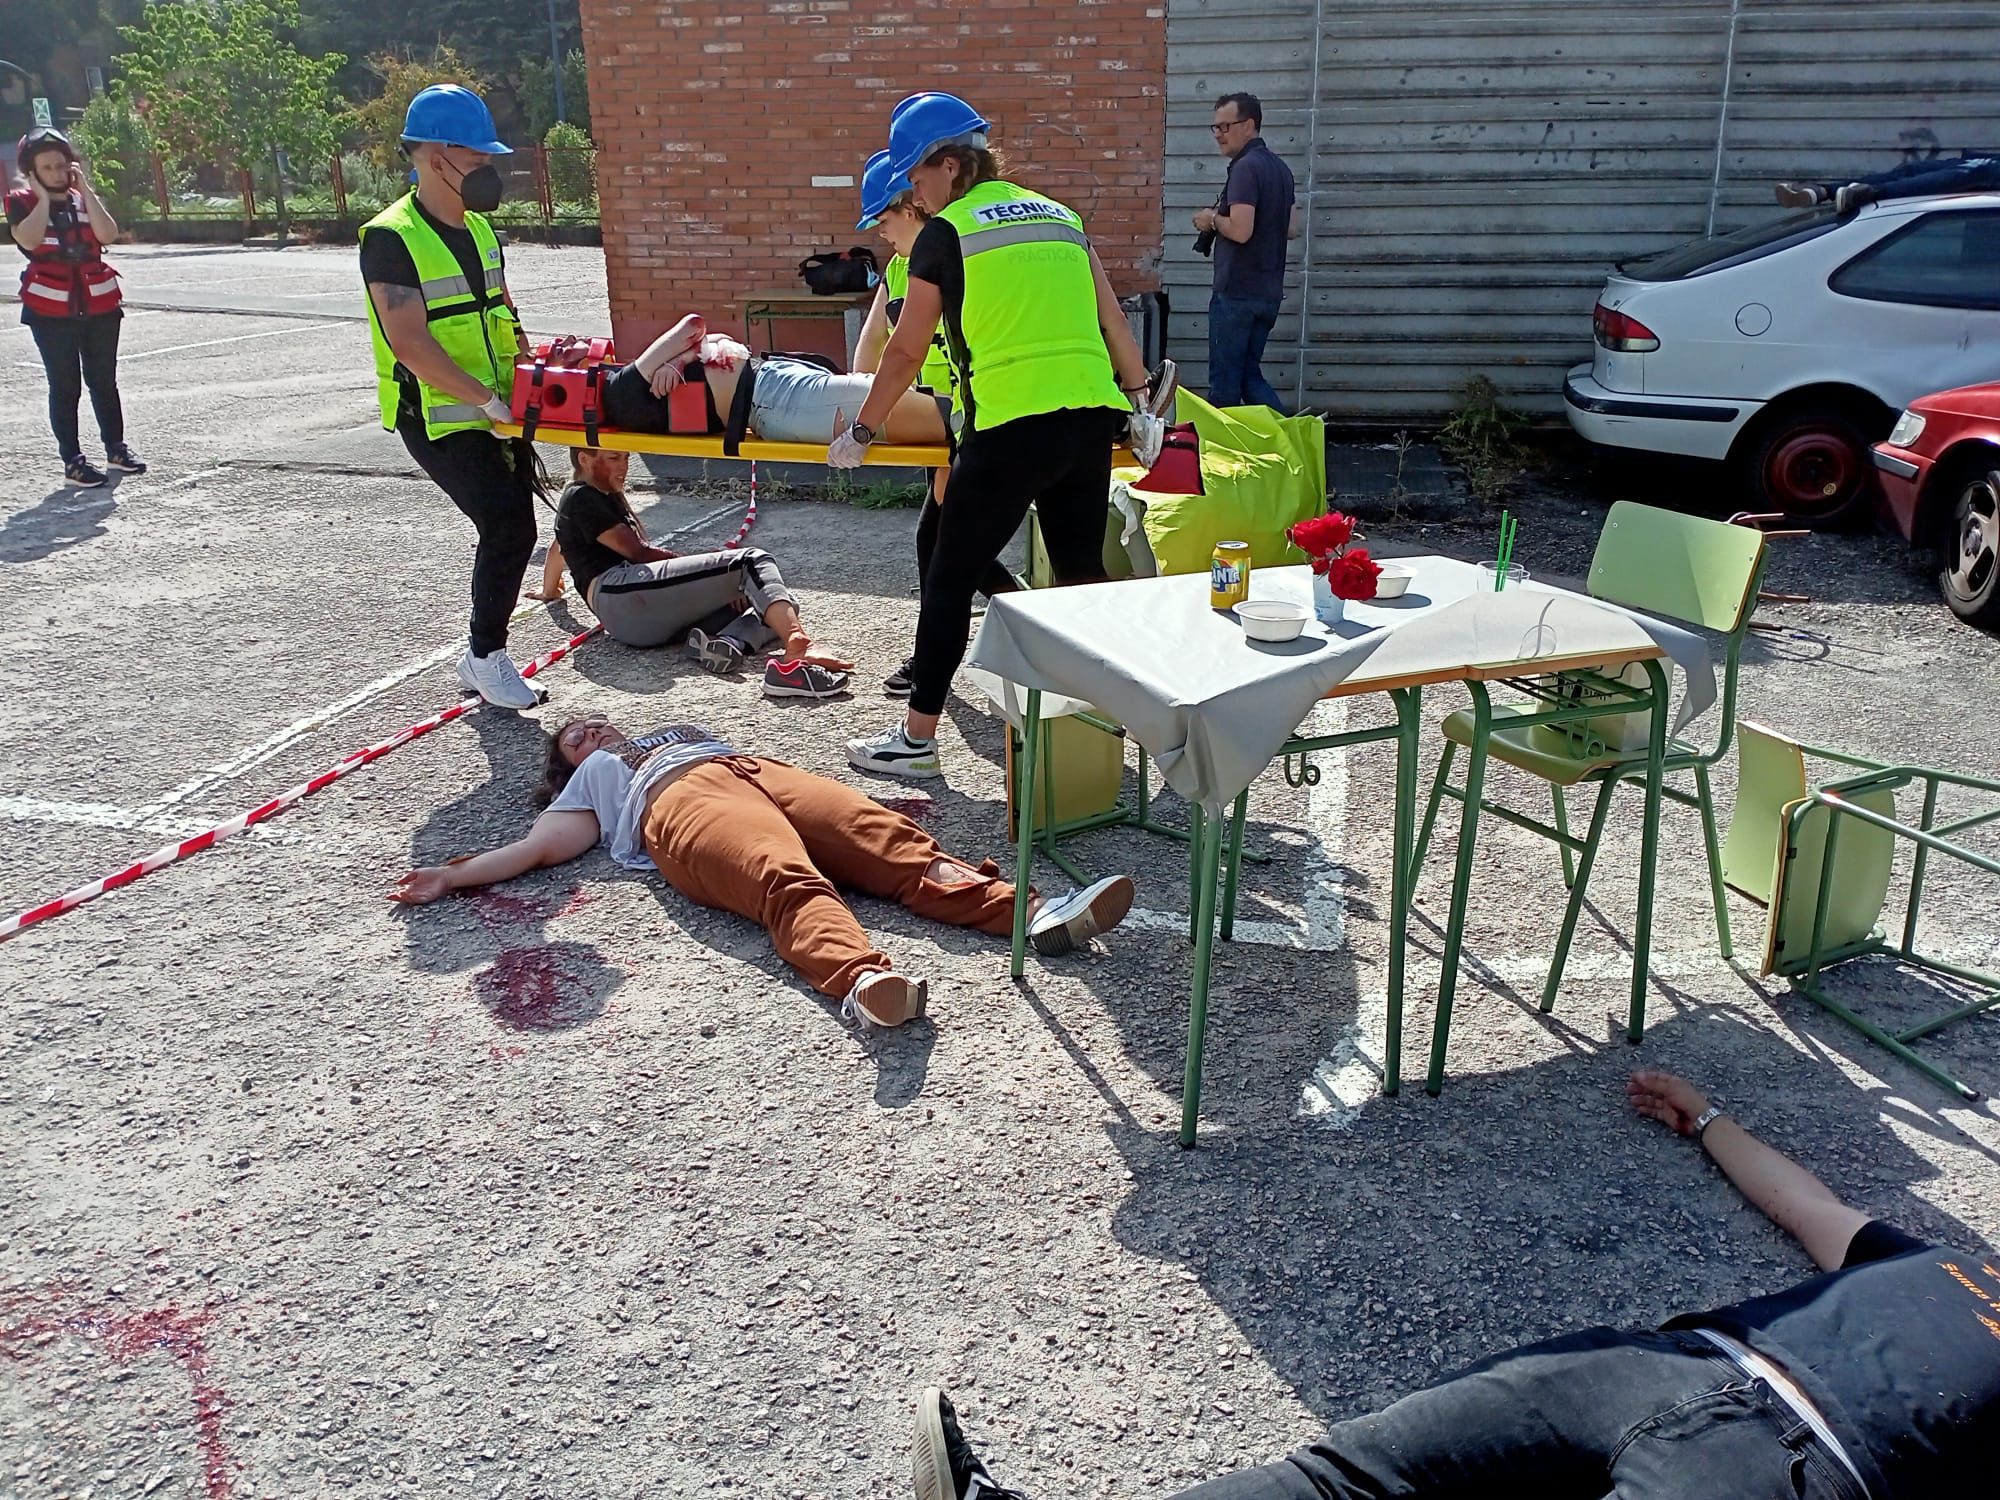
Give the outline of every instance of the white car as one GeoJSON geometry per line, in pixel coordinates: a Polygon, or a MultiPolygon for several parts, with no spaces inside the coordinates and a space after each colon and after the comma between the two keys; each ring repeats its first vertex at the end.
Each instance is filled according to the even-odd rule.
{"type": "Polygon", "coordinates": [[[1933,391],[2000,378],[2000,192],[1888,200],[1843,217],[1823,207],[1687,245],[1618,270],[1609,277],[1594,313],[1594,359],[1569,371],[1564,391],[1569,420],[1580,435],[1598,445],[1726,461],[1737,467],[1760,508],[1824,522],[1860,509],[1877,496],[1869,445],[1885,437],[1905,403],[1933,391]]]}

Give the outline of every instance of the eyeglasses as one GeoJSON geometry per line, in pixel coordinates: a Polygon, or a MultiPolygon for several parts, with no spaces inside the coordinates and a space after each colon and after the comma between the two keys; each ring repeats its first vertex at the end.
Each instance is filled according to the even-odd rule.
{"type": "Polygon", "coordinates": [[[1218,137],[1224,136],[1232,129],[1239,125],[1250,123],[1245,118],[1213,123],[1209,128],[1212,134],[1218,137]]]}

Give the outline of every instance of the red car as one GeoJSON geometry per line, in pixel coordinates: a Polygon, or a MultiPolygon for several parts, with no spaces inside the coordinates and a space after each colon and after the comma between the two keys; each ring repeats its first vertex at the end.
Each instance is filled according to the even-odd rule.
{"type": "Polygon", "coordinates": [[[1948,608],[1971,624],[2000,630],[2000,381],[1958,388],[1922,397],[1905,408],[1886,441],[1874,446],[1874,463],[1880,474],[1888,511],[1901,534],[1914,545],[1935,550],[1940,559],[1939,585],[1948,608]]]}

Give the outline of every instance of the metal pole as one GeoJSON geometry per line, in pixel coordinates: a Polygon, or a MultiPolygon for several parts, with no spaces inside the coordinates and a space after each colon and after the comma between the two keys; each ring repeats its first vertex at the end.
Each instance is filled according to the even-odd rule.
{"type": "Polygon", "coordinates": [[[566,121],[566,104],[563,71],[563,59],[561,54],[554,0],[547,0],[547,11],[551,56],[555,114],[557,122],[566,121]]]}
{"type": "Polygon", "coordinates": [[[1313,275],[1313,213],[1316,179],[1321,73],[1321,47],[1324,24],[1324,0],[1315,0],[1308,120],[1308,153],[1306,167],[1304,209],[1301,228],[1301,281],[1294,402],[1294,411],[1304,410],[1305,405],[1313,275]]]}

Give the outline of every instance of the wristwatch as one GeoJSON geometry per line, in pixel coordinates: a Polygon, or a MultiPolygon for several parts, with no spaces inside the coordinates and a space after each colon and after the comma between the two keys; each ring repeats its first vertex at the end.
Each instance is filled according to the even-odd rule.
{"type": "Polygon", "coordinates": [[[857,443],[863,446],[871,445],[876,435],[873,430],[856,420],[849,429],[849,436],[857,443]]]}
{"type": "Polygon", "coordinates": [[[1699,1142],[1708,1126],[1725,1113],[1719,1105],[1712,1104],[1693,1121],[1692,1133],[1699,1142]]]}

